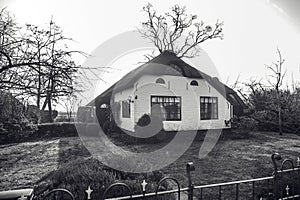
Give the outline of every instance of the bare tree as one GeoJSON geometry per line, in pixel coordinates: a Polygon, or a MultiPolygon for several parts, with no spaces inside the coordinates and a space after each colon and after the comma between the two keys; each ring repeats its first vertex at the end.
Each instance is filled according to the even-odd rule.
{"type": "Polygon", "coordinates": [[[76,92],[82,91],[76,81],[76,79],[80,72],[81,66],[77,65],[73,60],[73,54],[84,54],[84,52],[69,50],[66,43],[72,39],[64,37],[61,29],[51,20],[48,29],[40,29],[35,26],[28,25],[32,38],[31,42],[34,47],[33,54],[36,60],[39,64],[34,65],[36,74],[34,83],[36,87],[36,98],[38,108],[43,98],[44,102],[41,108],[43,110],[48,106],[49,116],[49,120],[52,121],[52,117],[53,103],[57,103],[63,97],[72,95],[76,92]]]}
{"type": "Polygon", "coordinates": [[[4,9],[0,11],[0,89],[11,93],[22,98],[31,98],[36,101],[37,110],[44,110],[48,105],[49,115],[49,120],[52,121],[52,106],[53,102],[57,102],[62,97],[70,95],[81,90],[76,83],[76,79],[80,72],[81,66],[76,64],[73,60],[73,54],[77,53],[86,56],[82,51],[72,51],[68,49],[68,43],[72,39],[64,37],[60,28],[51,20],[47,29],[40,28],[34,25],[27,24],[24,28],[18,27],[9,13],[4,9]]]}
{"type": "MultiPolygon", "coordinates": [[[[142,23],[142,27],[138,29],[142,36],[147,39],[151,41],[159,51],[160,53],[166,50],[172,51],[180,58],[191,58],[197,56],[199,53],[199,49],[198,45],[208,40],[216,38],[223,38],[223,22],[217,21],[214,26],[206,25],[203,21],[197,22],[197,15],[188,15],[185,6],[174,5],[171,9],[171,12],[168,12],[163,15],[158,14],[149,2],[147,5],[143,7],[143,12],[147,15],[147,20],[142,23]]],[[[152,57],[148,55],[148,59],[152,57]]]]}
{"type": "Polygon", "coordinates": [[[276,92],[276,97],[277,97],[276,101],[278,116],[278,122],[279,134],[282,135],[282,108],[281,91],[280,87],[282,86],[284,77],[285,77],[286,72],[287,71],[283,69],[283,65],[285,61],[285,60],[282,56],[281,52],[279,48],[277,48],[278,59],[270,65],[266,65],[267,67],[267,69],[269,69],[271,73],[269,76],[268,81],[270,85],[276,92]]]}
{"type": "Polygon", "coordinates": [[[73,116],[75,113],[75,109],[77,101],[77,96],[75,95],[68,95],[70,96],[66,96],[63,100],[62,98],[61,104],[65,109],[67,117],[67,119],[66,120],[70,122],[72,120],[73,116]]]}
{"type": "Polygon", "coordinates": [[[81,51],[71,50],[67,47],[73,40],[64,36],[60,27],[51,20],[47,27],[43,28],[30,24],[23,26],[18,26],[10,13],[3,9],[0,12],[0,90],[8,92],[21,99],[25,99],[29,102],[33,102],[37,106],[38,110],[44,110],[48,108],[49,114],[49,120],[52,121],[52,115],[53,105],[58,104],[61,99],[72,96],[75,93],[82,91],[83,87],[94,77],[98,80],[102,79],[97,75],[108,69],[100,66],[92,66],[84,67],[76,63],[74,59],[74,54],[87,57],[88,55],[81,51]]]}

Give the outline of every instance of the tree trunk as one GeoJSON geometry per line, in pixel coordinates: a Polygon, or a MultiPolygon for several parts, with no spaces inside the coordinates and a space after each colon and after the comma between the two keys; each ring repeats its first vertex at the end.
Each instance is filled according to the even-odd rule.
{"type": "Polygon", "coordinates": [[[55,30],[54,28],[53,37],[53,43],[51,53],[52,61],[52,65],[50,69],[50,77],[49,84],[50,82],[49,86],[50,86],[49,88],[50,90],[48,98],[48,102],[49,116],[49,121],[52,122],[53,122],[52,109],[52,97],[54,96],[52,96],[54,92],[54,74],[53,69],[54,71],[53,67],[55,64],[54,54],[55,44],[55,30]]]}
{"type": "Polygon", "coordinates": [[[279,134],[282,135],[283,135],[282,130],[282,122],[281,109],[281,105],[279,105],[278,114],[278,121],[279,119],[278,123],[279,129],[279,134]]]}
{"type": "Polygon", "coordinates": [[[47,101],[48,106],[49,116],[49,122],[52,123],[53,122],[52,109],[51,99],[50,95],[52,94],[49,94],[48,103],[47,101]]]}
{"type": "MultiPolygon", "coordinates": [[[[37,102],[38,118],[38,125],[41,121],[41,114],[40,109],[41,93],[41,65],[38,65],[38,80],[37,95],[37,102]]],[[[40,62],[41,59],[40,50],[38,52],[38,61],[40,62]]],[[[38,44],[38,49],[40,49],[39,42],[38,44]]]]}
{"type": "Polygon", "coordinates": [[[283,135],[282,130],[282,118],[281,103],[281,98],[279,88],[276,88],[277,92],[278,110],[278,121],[279,135],[283,135]]]}

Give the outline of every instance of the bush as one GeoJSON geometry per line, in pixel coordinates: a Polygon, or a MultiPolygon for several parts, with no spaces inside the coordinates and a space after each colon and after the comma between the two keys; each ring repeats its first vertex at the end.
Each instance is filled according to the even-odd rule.
{"type": "Polygon", "coordinates": [[[145,126],[149,125],[151,123],[151,119],[149,115],[150,114],[143,114],[145,115],[141,115],[143,116],[138,120],[137,125],[140,126],[144,127],[145,126]]]}
{"type": "Polygon", "coordinates": [[[37,135],[40,137],[44,138],[59,137],[70,137],[79,135],[77,133],[77,131],[74,122],[66,122],[60,123],[62,122],[59,122],[55,123],[47,123],[38,125],[38,131],[37,135]]]}
{"type": "Polygon", "coordinates": [[[11,94],[6,92],[0,91],[0,144],[26,141],[32,137],[30,136],[34,136],[36,130],[36,126],[32,124],[31,118],[29,119],[26,112],[23,104],[19,101],[11,94]]]}
{"type": "MultiPolygon", "coordinates": [[[[279,131],[279,107],[281,112],[282,131],[288,133],[294,133],[299,134],[300,126],[300,106],[299,102],[300,94],[300,89],[298,86],[292,90],[286,89],[281,89],[277,91],[273,88],[267,88],[259,83],[257,84],[253,84],[250,86],[251,92],[248,97],[248,105],[247,114],[248,118],[251,118],[256,121],[256,129],[260,131],[279,131]]],[[[247,121],[244,121],[242,126],[251,129],[251,127],[253,124],[251,120],[247,119],[247,121]],[[248,126],[248,122],[251,126],[248,126]]]]}
{"type": "Polygon", "coordinates": [[[0,124],[0,144],[20,142],[30,141],[47,138],[60,137],[74,137],[78,136],[77,129],[77,128],[81,128],[82,130],[86,130],[87,125],[82,123],[78,123],[77,122],[76,127],[74,122],[65,122],[61,123],[56,122],[58,123],[47,123],[38,125],[29,123],[30,124],[23,125],[10,123],[0,124]]]}
{"type": "MultiPolygon", "coordinates": [[[[38,199],[42,199],[42,196],[47,192],[53,189],[59,188],[63,188],[67,189],[73,193],[76,199],[85,199],[86,194],[85,191],[89,185],[93,191],[92,195],[92,199],[101,199],[105,189],[114,183],[118,182],[122,182],[127,184],[132,190],[134,194],[141,194],[141,183],[144,179],[148,183],[147,188],[147,192],[154,192],[157,184],[163,177],[162,173],[158,171],[145,174],[137,174],[127,173],[119,171],[106,167],[102,163],[95,159],[90,158],[83,160],[77,160],[66,165],[62,167],[57,170],[51,172],[39,180],[35,189],[35,193],[38,199]]],[[[118,187],[113,189],[109,192],[108,197],[114,197],[128,195],[128,192],[121,187],[118,187]]],[[[164,190],[172,188],[166,183],[162,186],[164,190]]],[[[164,195],[161,199],[175,199],[168,195],[168,196],[164,195]]],[[[147,198],[150,199],[156,199],[154,198],[147,198]]]]}
{"type": "Polygon", "coordinates": [[[33,124],[28,124],[24,125],[16,124],[7,123],[3,124],[0,124],[0,144],[14,143],[17,142],[24,142],[30,140],[31,140],[36,137],[37,126],[33,124]]]}
{"type": "Polygon", "coordinates": [[[14,124],[18,124],[22,125],[26,123],[28,123],[28,121],[25,115],[24,108],[23,104],[15,98],[12,95],[12,94],[1,91],[0,92],[0,123],[5,124],[3,123],[14,124]]]}
{"type": "Polygon", "coordinates": [[[246,116],[241,116],[239,117],[234,117],[232,123],[232,129],[244,130],[248,131],[252,131],[257,130],[258,124],[258,122],[254,119],[250,117],[246,116]]]}

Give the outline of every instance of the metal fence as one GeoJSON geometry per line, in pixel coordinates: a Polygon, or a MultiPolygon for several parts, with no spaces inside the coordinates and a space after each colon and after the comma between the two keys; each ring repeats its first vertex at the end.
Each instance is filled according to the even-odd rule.
{"type": "MultiPolygon", "coordinates": [[[[106,188],[102,196],[101,200],[108,200],[117,199],[121,200],[130,199],[185,199],[189,200],[196,199],[236,199],[236,200],[240,199],[277,200],[300,199],[300,157],[295,161],[288,159],[283,160],[279,154],[275,153],[271,157],[274,169],[273,173],[271,176],[259,178],[213,184],[196,186],[193,182],[191,172],[195,170],[193,163],[187,163],[186,168],[187,176],[188,180],[187,187],[181,187],[179,182],[177,179],[170,177],[166,177],[159,181],[154,192],[147,193],[145,179],[141,185],[142,189],[142,194],[133,194],[132,188],[128,185],[124,183],[115,183],[106,188]],[[116,196],[112,197],[114,188],[122,188],[127,191],[127,195],[119,197],[116,196]],[[164,191],[160,191],[160,186],[167,182],[172,184],[173,189],[164,191]]],[[[74,195],[69,191],[65,189],[56,189],[49,192],[43,196],[43,200],[59,193],[65,193],[70,199],[75,200],[74,195]]],[[[83,199],[93,199],[92,191],[89,187],[86,191],[86,197],[83,199]]]]}

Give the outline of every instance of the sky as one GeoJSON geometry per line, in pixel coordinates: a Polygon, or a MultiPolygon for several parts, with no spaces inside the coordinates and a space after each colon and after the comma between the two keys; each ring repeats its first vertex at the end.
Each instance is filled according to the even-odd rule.
{"type": "MultiPolygon", "coordinates": [[[[224,22],[224,40],[217,39],[206,42],[200,45],[215,65],[217,72],[211,76],[218,76],[224,83],[233,84],[239,75],[239,81],[246,81],[250,79],[257,79],[266,78],[269,73],[265,65],[270,64],[277,59],[276,50],[277,46],[285,59],[284,67],[287,71],[284,83],[291,83],[292,74],[295,81],[300,80],[300,15],[299,11],[300,5],[300,0],[185,0],[166,0],[162,1],[156,0],[113,0],[107,1],[89,0],[0,0],[0,6],[5,7],[14,14],[19,24],[30,23],[43,26],[52,18],[64,31],[65,36],[71,37],[76,41],[71,47],[90,53],[100,45],[111,38],[128,31],[134,30],[145,17],[141,11],[143,6],[150,2],[159,13],[166,13],[174,4],[185,5],[189,13],[197,15],[204,22],[212,24],[218,19],[224,22]]],[[[137,56],[129,55],[118,60],[116,65],[122,63],[122,67],[114,71],[108,76],[102,76],[106,79],[99,90],[104,90],[110,85],[111,77],[119,77],[127,71],[138,62],[134,58],[141,56],[141,52],[137,56]]],[[[85,63],[84,58],[78,58],[78,63],[85,63]]],[[[201,70],[210,73],[208,68],[201,70]]]]}

